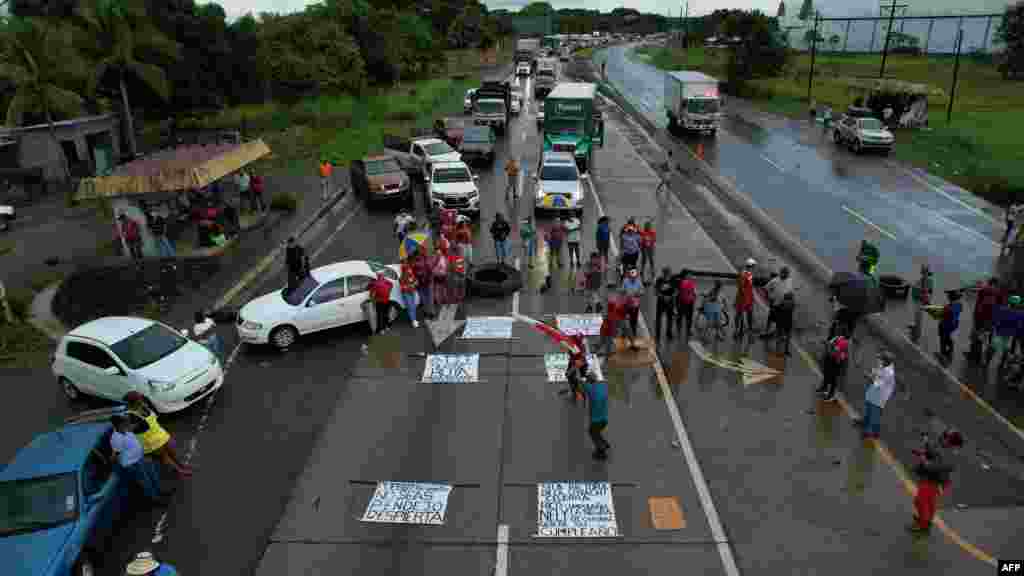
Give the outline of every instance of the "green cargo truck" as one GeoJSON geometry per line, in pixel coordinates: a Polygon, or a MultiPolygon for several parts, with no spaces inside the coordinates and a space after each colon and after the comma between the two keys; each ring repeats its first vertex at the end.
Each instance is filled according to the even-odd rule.
{"type": "Polygon", "coordinates": [[[558,84],[547,96],[544,102],[544,119],[541,142],[541,153],[551,151],[573,152],[580,172],[587,173],[592,162],[593,148],[603,146],[604,127],[602,115],[595,107],[596,84],[563,82],[558,84]]]}

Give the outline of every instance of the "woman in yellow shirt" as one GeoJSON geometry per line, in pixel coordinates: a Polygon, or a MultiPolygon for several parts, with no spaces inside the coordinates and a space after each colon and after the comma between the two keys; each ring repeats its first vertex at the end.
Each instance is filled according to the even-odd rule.
{"type": "Polygon", "coordinates": [[[192,467],[181,461],[176,452],[173,440],[168,432],[159,424],[156,414],[148,407],[144,397],[137,392],[129,392],[123,399],[130,411],[144,420],[149,428],[144,432],[136,435],[143,447],[145,455],[150,456],[175,469],[181,477],[191,477],[193,473],[192,467]]]}

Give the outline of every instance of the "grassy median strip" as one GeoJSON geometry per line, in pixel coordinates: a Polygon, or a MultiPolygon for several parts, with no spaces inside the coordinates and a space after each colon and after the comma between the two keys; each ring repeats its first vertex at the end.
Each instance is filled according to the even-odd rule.
{"type": "MultiPolygon", "coordinates": [[[[962,55],[952,123],[946,124],[946,114],[954,64],[953,57],[938,55],[912,55],[892,54],[887,59],[886,76],[942,89],[944,96],[929,97],[929,129],[901,130],[897,133],[897,145],[893,153],[895,157],[957,184],[997,204],[1002,204],[1010,187],[1024,188],[1024,149],[1017,145],[1019,131],[1024,125],[1024,93],[1019,82],[1004,81],[990,59],[984,56],[962,55]]],[[[810,55],[797,53],[783,76],[751,80],[746,95],[766,111],[797,118],[807,118],[807,81],[810,68],[810,55]]],[[[854,98],[841,79],[855,77],[878,77],[881,55],[825,54],[816,55],[813,97],[818,103],[831,105],[835,111],[844,111],[854,98]]],[[[657,47],[639,47],[634,54],[642,60],[662,70],[698,69],[724,80],[728,50],[696,48],[686,50],[657,47]]]]}

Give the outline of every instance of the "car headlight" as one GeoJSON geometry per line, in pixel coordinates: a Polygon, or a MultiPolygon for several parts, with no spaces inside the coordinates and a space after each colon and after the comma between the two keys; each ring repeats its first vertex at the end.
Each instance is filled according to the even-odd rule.
{"type": "Polygon", "coordinates": [[[244,321],[242,325],[244,329],[253,330],[262,330],[262,324],[250,321],[244,321]]]}
{"type": "Polygon", "coordinates": [[[469,193],[468,196],[470,198],[476,198],[479,194],[478,190],[476,189],[475,189],[469,193]]]}
{"type": "Polygon", "coordinates": [[[542,186],[538,185],[536,189],[536,194],[538,199],[543,199],[544,195],[544,191],[542,186]]]}
{"type": "Polygon", "coordinates": [[[148,383],[149,386],[152,390],[160,392],[167,392],[173,390],[176,386],[176,382],[169,382],[157,380],[149,380],[148,383]]]}

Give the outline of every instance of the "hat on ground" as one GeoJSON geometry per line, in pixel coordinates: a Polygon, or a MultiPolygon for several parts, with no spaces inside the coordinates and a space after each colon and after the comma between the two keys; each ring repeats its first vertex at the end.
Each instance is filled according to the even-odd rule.
{"type": "Polygon", "coordinates": [[[756,266],[756,261],[752,258],[748,258],[745,263],[746,268],[747,267],[751,267],[756,266]]]}
{"type": "Polygon", "coordinates": [[[128,576],[145,576],[150,574],[161,566],[154,558],[151,552],[140,552],[125,569],[128,576]]]}

